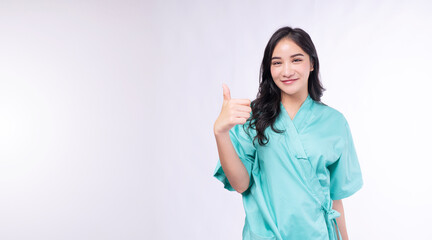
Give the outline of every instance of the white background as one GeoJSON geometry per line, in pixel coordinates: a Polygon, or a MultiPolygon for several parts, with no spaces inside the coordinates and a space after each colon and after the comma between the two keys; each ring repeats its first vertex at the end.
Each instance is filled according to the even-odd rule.
{"type": "Polygon", "coordinates": [[[323,102],[343,113],[350,124],[364,178],[364,186],[358,193],[344,200],[346,219],[350,239],[431,239],[432,205],[431,109],[430,104],[431,80],[432,5],[427,1],[88,1],[2,1],[0,5],[0,239],[241,239],[244,214],[240,193],[227,191],[213,175],[218,158],[212,127],[222,105],[222,83],[228,84],[233,98],[255,98],[258,88],[259,69],[265,46],[273,32],[283,26],[300,27],[309,33],[315,43],[320,61],[322,82],[325,88],[323,102]]]}

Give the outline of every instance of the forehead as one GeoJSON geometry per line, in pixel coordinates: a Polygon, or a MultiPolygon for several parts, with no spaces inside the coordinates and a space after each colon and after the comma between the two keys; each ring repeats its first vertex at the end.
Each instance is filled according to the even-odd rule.
{"type": "Polygon", "coordinates": [[[301,53],[305,55],[306,56],[307,54],[292,40],[288,38],[283,38],[277,43],[273,52],[272,56],[279,55],[292,55],[297,53],[301,53]]]}

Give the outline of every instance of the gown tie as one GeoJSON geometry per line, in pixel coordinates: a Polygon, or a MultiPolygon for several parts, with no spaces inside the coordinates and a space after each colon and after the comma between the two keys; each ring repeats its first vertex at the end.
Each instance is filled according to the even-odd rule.
{"type": "Polygon", "coordinates": [[[322,207],[326,215],[326,218],[327,228],[330,236],[331,233],[331,239],[337,240],[338,239],[338,235],[340,240],[342,240],[341,234],[338,227],[337,223],[336,218],[340,216],[341,214],[337,211],[333,209],[328,210],[327,208],[322,207]],[[334,228],[333,223],[334,222],[336,229],[334,228]]]}

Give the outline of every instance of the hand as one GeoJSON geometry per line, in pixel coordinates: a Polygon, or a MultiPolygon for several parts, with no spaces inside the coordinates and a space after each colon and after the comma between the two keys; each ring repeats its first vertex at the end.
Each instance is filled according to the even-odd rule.
{"type": "Polygon", "coordinates": [[[214,134],[228,133],[231,128],[238,124],[244,124],[250,116],[252,110],[250,106],[251,102],[249,99],[231,99],[230,91],[227,85],[223,83],[223,100],[222,109],[214,125],[214,134]]]}

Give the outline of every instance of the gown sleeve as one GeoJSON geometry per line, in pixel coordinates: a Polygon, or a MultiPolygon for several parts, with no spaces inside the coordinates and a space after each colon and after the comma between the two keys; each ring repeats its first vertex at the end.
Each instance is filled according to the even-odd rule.
{"type": "MultiPolygon", "coordinates": [[[[252,176],[251,178],[251,173],[255,159],[256,153],[256,149],[253,143],[252,139],[252,135],[248,135],[244,129],[248,130],[247,125],[237,124],[229,131],[230,138],[235,150],[246,169],[249,175],[250,179],[248,189],[252,185],[253,181],[252,176]]],[[[236,190],[232,187],[227,178],[220,163],[220,159],[219,158],[214,173],[214,177],[216,178],[224,184],[224,188],[230,191],[234,191],[236,190]]]]}
{"type": "Polygon", "coordinates": [[[362,175],[356,152],[350,129],[348,122],[345,121],[344,142],[342,151],[340,156],[338,160],[334,163],[328,167],[330,174],[330,195],[332,200],[337,200],[349,197],[359,190],[363,186],[363,182],[362,175]]]}

